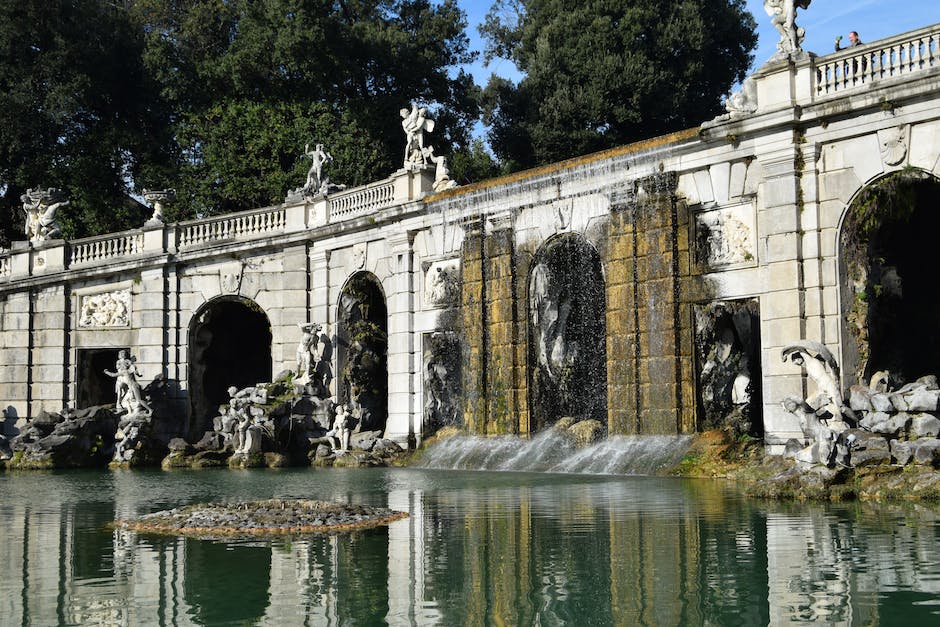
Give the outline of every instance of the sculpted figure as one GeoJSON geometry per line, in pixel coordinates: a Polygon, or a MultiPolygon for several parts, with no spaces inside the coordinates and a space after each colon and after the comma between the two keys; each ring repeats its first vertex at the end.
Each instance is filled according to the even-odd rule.
{"type": "Polygon", "coordinates": [[[816,384],[817,393],[815,397],[806,399],[806,403],[820,411],[824,410],[830,414],[833,419],[842,422],[842,415],[843,399],[839,382],[839,367],[831,353],[826,347],[818,342],[807,340],[792,344],[783,349],[782,358],[785,363],[788,359],[793,363],[806,369],[807,374],[816,384]]]}
{"type": "Polygon", "coordinates": [[[807,9],[812,0],[764,0],[765,11],[771,18],[772,24],[781,35],[781,38],[777,45],[778,52],[775,56],[780,58],[792,55],[802,51],[801,45],[805,35],[804,29],[797,26],[795,22],[797,8],[807,9]]]}
{"type": "Polygon", "coordinates": [[[351,431],[349,427],[349,419],[344,405],[338,405],[335,411],[335,415],[331,430],[326,433],[326,437],[330,440],[335,450],[342,451],[348,450],[351,431]]]}
{"type": "Polygon", "coordinates": [[[124,409],[129,413],[133,413],[142,408],[149,413],[153,412],[148,404],[143,400],[140,385],[136,378],[141,375],[136,366],[136,359],[128,355],[127,351],[122,349],[119,353],[114,372],[105,369],[104,374],[115,378],[115,390],[117,398],[117,406],[124,409]]]}
{"type": "Polygon", "coordinates": [[[422,152],[426,159],[429,160],[435,164],[435,180],[433,184],[433,190],[438,192],[453,188],[457,186],[457,182],[449,178],[449,170],[446,163],[446,157],[434,155],[434,147],[430,146],[425,149],[422,152]]]}
{"type": "Polygon", "coordinates": [[[416,104],[412,103],[410,111],[406,108],[399,110],[402,118],[402,127],[406,136],[406,142],[404,156],[404,169],[409,170],[420,168],[426,165],[426,158],[424,152],[424,131],[432,132],[434,128],[434,120],[427,118],[427,109],[423,107],[419,108],[416,104]]]}
{"type": "Polygon", "coordinates": [[[316,144],[315,149],[311,152],[309,144],[305,145],[304,154],[312,159],[312,163],[308,173],[304,189],[308,194],[315,195],[319,193],[326,193],[328,189],[328,180],[324,177],[323,170],[324,165],[333,161],[332,155],[324,150],[324,144],[316,144]]]}
{"type": "Polygon", "coordinates": [[[298,327],[302,330],[302,336],[297,348],[296,356],[297,360],[297,372],[298,382],[308,382],[313,366],[320,360],[319,345],[319,334],[323,326],[316,323],[298,323],[298,327]]]}
{"type": "Polygon", "coordinates": [[[46,190],[34,189],[28,189],[26,193],[21,196],[25,218],[25,230],[27,239],[32,242],[40,242],[60,236],[60,228],[56,221],[56,214],[59,209],[70,204],[62,190],[55,188],[50,188],[46,190]]]}

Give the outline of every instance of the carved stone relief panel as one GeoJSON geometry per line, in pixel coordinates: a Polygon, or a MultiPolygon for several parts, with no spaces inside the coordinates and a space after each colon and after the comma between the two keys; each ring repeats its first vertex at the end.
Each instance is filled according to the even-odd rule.
{"type": "Polygon", "coordinates": [[[130,289],[122,289],[113,291],[80,296],[78,324],[79,328],[110,327],[128,327],[130,323],[131,293],[130,289]]]}
{"type": "Polygon", "coordinates": [[[429,307],[446,307],[456,304],[460,296],[460,265],[459,258],[433,262],[428,268],[425,277],[424,303],[429,307]]]}
{"type": "Polygon", "coordinates": [[[735,206],[713,209],[696,213],[694,223],[696,260],[699,264],[712,268],[751,264],[755,262],[756,239],[754,210],[750,203],[735,206]]]}

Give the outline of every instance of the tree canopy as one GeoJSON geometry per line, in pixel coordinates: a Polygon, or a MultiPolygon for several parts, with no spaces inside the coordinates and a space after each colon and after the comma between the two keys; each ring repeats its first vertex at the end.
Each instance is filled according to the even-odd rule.
{"type": "Polygon", "coordinates": [[[484,121],[490,126],[489,141],[497,157],[517,168],[537,165],[696,125],[721,111],[721,98],[735,82],[743,80],[757,42],[755,23],[742,0],[586,0],[576,3],[559,0],[496,0],[480,30],[487,41],[487,60],[498,57],[511,59],[526,76],[518,84],[493,76],[484,93],[484,121]]]}
{"type": "Polygon", "coordinates": [[[64,187],[72,196],[71,211],[59,214],[69,238],[141,225],[148,212],[129,197],[145,188],[176,187],[178,200],[165,213],[172,220],[251,208],[281,201],[289,188],[302,185],[308,166],[302,155],[305,143],[324,143],[335,159],[328,173],[334,182],[357,185],[389,175],[396,167],[403,140],[397,112],[413,100],[429,106],[439,125],[433,139],[439,154],[462,152],[465,164],[476,164],[469,129],[479,117],[479,89],[459,66],[472,60],[464,16],[453,0],[433,3],[429,0],[133,0],[0,0],[0,112],[9,123],[0,128],[0,230],[22,232],[19,195],[36,185],[64,187]]]}

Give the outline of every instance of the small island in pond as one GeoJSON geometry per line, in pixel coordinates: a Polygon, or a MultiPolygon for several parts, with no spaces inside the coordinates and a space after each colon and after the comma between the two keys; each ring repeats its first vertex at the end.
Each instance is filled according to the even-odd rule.
{"type": "Polygon", "coordinates": [[[198,504],[147,514],[132,520],[117,520],[114,527],[148,533],[173,534],[207,537],[218,536],[258,536],[352,531],[384,525],[408,517],[407,513],[383,508],[299,499],[269,499],[251,502],[198,504]]]}

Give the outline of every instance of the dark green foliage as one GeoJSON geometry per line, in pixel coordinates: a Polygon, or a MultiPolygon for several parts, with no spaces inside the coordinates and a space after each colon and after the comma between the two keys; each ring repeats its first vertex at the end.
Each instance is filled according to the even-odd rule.
{"type": "MultiPolygon", "coordinates": [[[[326,172],[334,183],[354,185],[386,177],[399,167],[404,138],[397,112],[412,100],[429,106],[438,124],[432,139],[439,155],[450,155],[457,149],[475,157],[468,131],[478,117],[479,89],[468,74],[449,70],[471,60],[463,15],[453,0],[433,4],[428,0],[352,0],[336,3],[319,0],[46,0],[2,1],[0,9],[0,147],[0,241],[22,237],[21,194],[30,186],[58,186],[69,191],[73,205],[59,215],[67,238],[139,226],[150,212],[129,196],[146,188],[177,187],[177,202],[166,210],[172,220],[264,206],[282,200],[289,189],[302,186],[310,163],[302,155],[304,144],[322,142],[335,159],[326,172]]],[[[470,159],[463,171],[475,176],[478,159],[470,159]]]]}
{"type": "Polygon", "coordinates": [[[743,79],[756,44],[755,23],[742,0],[707,2],[700,0],[588,0],[579,4],[554,0],[496,0],[480,32],[488,39],[487,57],[509,57],[526,76],[518,85],[494,76],[486,87],[484,98],[485,122],[491,126],[489,138],[495,154],[512,168],[537,165],[696,125],[721,111],[721,98],[735,82],[743,79]]]}
{"type": "Polygon", "coordinates": [[[55,186],[69,190],[72,200],[70,210],[59,215],[66,236],[75,237],[107,230],[115,230],[142,223],[148,214],[146,208],[128,199],[129,182],[167,165],[171,148],[167,111],[148,95],[155,92],[142,65],[143,37],[131,24],[125,11],[112,3],[90,0],[7,0],[0,4],[0,135],[0,243],[23,231],[20,196],[28,187],[55,186]]]}
{"type": "Polygon", "coordinates": [[[335,160],[326,171],[333,183],[356,185],[383,178],[399,167],[404,140],[397,112],[412,100],[429,104],[438,124],[432,139],[439,155],[468,144],[470,126],[478,116],[478,89],[463,71],[451,78],[448,68],[470,61],[463,14],[452,0],[434,6],[427,0],[355,0],[338,3],[309,0],[230,1],[208,0],[136,0],[130,11],[146,34],[145,63],[176,113],[175,128],[184,156],[177,216],[181,218],[250,208],[279,202],[290,188],[302,186],[310,163],[301,156],[304,144],[323,143],[335,160]]]}

